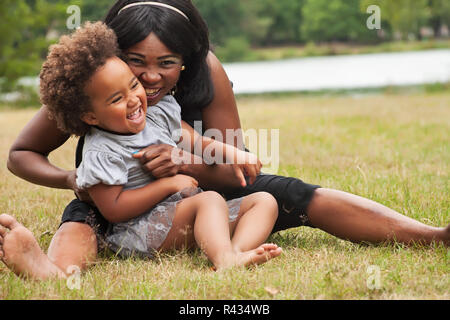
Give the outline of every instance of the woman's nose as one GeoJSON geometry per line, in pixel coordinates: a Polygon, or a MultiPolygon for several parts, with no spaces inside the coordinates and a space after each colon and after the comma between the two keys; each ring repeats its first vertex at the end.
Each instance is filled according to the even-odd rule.
{"type": "Polygon", "coordinates": [[[147,69],[141,76],[141,78],[145,83],[152,84],[156,83],[160,81],[162,77],[160,73],[155,70],[151,70],[147,69]]]}

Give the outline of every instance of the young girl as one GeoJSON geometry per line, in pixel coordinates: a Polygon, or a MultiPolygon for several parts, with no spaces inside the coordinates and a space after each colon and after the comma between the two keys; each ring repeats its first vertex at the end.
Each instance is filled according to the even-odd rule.
{"type": "MultiPolygon", "coordinates": [[[[181,108],[168,91],[177,83],[176,71],[163,87],[146,92],[126,63],[119,58],[120,53],[114,32],[99,22],[94,24],[88,23],[69,37],[62,37],[59,44],[52,47],[41,72],[41,98],[62,130],[74,135],[85,135],[82,162],[77,171],[77,183],[80,188],[86,189],[101,213],[111,224],[105,238],[106,244],[121,255],[128,256],[135,254],[151,257],[155,251],[186,247],[191,247],[195,244],[203,250],[217,270],[234,266],[262,263],[280,254],[282,249],[273,244],[263,244],[269,235],[277,218],[277,203],[269,193],[256,193],[246,197],[225,202],[222,196],[214,192],[202,192],[194,178],[182,175],[155,180],[133,155],[150,144],[167,144],[175,146],[181,138],[181,108]],[[148,95],[161,96],[157,103],[147,108],[148,95]],[[83,77],[74,77],[76,70],[83,70],[83,77]]],[[[261,165],[250,154],[220,143],[200,137],[202,145],[224,151],[224,161],[248,159],[238,167],[244,171],[259,171],[261,165]]],[[[167,68],[182,70],[182,58],[166,49],[167,68]]],[[[191,150],[197,141],[188,139],[191,150]]]]}

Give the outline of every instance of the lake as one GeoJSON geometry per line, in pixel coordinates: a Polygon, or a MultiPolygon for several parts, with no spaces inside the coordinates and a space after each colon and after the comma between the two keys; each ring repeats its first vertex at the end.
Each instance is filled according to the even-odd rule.
{"type": "Polygon", "coordinates": [[[394,86],[417,85],[431,83],[444,83],[450,81],[450,49],[433,50],[410,52],[336,56],[328,57],[317,57],[261,62],[235,63],[224,64],[225,69],[234,86],[234,93],[239,94],[244,94],[271,92],[304,91],[374,88],[394,86]]]}

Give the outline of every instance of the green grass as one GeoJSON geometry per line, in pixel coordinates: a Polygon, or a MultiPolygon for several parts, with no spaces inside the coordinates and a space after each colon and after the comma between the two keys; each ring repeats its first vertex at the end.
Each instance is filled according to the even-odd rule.
{"type": "MultiPolygon", "coordinates": [[[[385,94],[358,96],[317,96],[299,95],[239,97],[238,103],[244,129],[280,129],[281,174],[300,178],[308,182],[357,194],[375,200],[419,221],[436,226],[444,226],[450,221],[449,178],[450,153],[448,139],[450,131],[450,92],[439,93],[385,94]]],[[[97,263],[81,276],[79,289],[70,290],[66,281],[57,280],[38,282],[19,279],[1,264],[0,269],[0,299],[450,299],[449,250],[441,245],[432,248],[406,247],[400,245],[372,246],[349,243],[316,229],[302,227],[276,233],[270,238],[285,249],[282,256],[263,265],[248,269],[240,268],[217,274],[210,270],[211,265],[199,251],[164,254],[153,261],[131,259],[123,260],[108,256],[99,257],[97,263]],[[371,275],[368,271],[371,265],[379,269],[380,289],[369,289],[367,282],[371,275]]],[[[5,108],[0,113],[0,213],[6,212],[14,215],[35,234],[41,246],[46,250],[57,227],[64,207],[74,197],[70,191],[51,189],[33,185],[14,176],[6,170],[7,150],[19,131],[36,111],[31,109],[14,111],[5,108]]],[[[67,169],[73,168],[75,140],[71,140],[51,155],[51,161],[67,169]]]]}

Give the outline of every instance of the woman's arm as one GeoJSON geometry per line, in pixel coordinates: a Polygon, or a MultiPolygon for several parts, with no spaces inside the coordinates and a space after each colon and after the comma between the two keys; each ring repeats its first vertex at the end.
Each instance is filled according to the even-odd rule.
{"type": "MultiPolygon", "coordinates": [[[[223,137],[226,137],[226,129],[236,130],[241,129],[241,125],[236,101],[230,81],[221,63],[215,55],[211,51],[207,57],[207,61],[210,67],[212,80],[214,88],[214,97],[210,104],[202,110],[202,118],[204,130],[211,129],[217,129],[221,131],[223,137]]],[[[240,148],[243,146],[243,136],[237,136],[234,141],[234,146],[240,148]]],[[[223,141],[229,143],[231,141],[223,141]]]]}
{"type": "Polygon", "coordinates": [[[69,136],[58,129],[55,121],[49,119],[46,107],[44,105],[22,130],[10,149],[7,166],[10,171],[17,176],[33,183],[49,187],[75,190],[74,181],[74,171],[70,171],[64,170],[53,165],[49,162],[47,157],[51,152],[59,147],[66,142],[69,136]]]}
{"type": "Polygon", "coordinates": [[[88,188],[88,192],[97,207],[105,218],[107,220],[112,223],[117,223],[127,221],[140,215],[160,202],[170,195],[187,188],[196,188],[198,184],[196,180],[188,176],[180,175],[176,176],[157,180],[143,187],[130,190],[123,190],[123,186],[111,186],[103,184],[98,184],[88,188]]]}
{"type": "MultiPolygon", "coordinates": [[[[221,63],[213,53],[210,51],[207,57],[207,61],[211,71],[211,77],[214,88],[214,97],[210,104],[202,109],[202,124],[204,130],[213,129],[217,129],[222,133],[222,137],[227,137],[226,130],[237,130],[241,129],[240,119],[234,94],[230,81],[221,63]]],[[[236,168],[228,165],[217,165],[209,166],[205,165],[182,165],[179,169],[180,172],[194,177],[199,180],[200,185],[206,185],[213,189],[221,191],[231,188],[245,186],[245,180],[241,177],[236,175],[236,168]]],[[[241,149],[244,144],[242,134],[234,135],[234,141],[222,141],[228,143],[232,143],[234,147],[241,149]]],[[[188,125],[187,125],[182,128],[189,131],[188,125]]]]}

